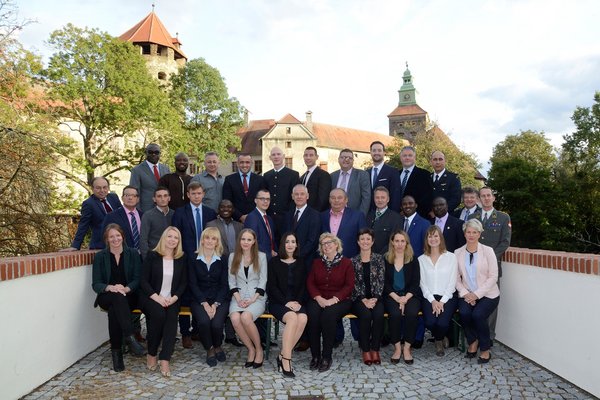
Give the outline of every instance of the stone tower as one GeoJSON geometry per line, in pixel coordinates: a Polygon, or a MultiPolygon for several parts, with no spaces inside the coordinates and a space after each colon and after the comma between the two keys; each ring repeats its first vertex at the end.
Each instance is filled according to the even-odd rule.
{"type": "Polygon", "coordinates": [[[397,107],[388,115],[389,123],[389,135],[394,136],[399,135],[413,144],[416,135],[420,132],[424,132],[427,126],[428,120],[427,112],[420,107],[416,101],[416,90],[412,82],[412,76],[407,63],[406,69],[403,75],[403,83],[399,91],[399,102],[397,107]]]}

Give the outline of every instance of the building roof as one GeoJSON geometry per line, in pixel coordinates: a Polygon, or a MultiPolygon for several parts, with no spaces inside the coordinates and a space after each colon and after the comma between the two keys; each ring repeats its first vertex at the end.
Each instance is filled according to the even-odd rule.
{"type": "Polygon", "coordinates": [[[421,115],[426,115],[427,113],[426,111],[422,109],[419,105],[415,104],[413,105],[405,105],[399,106],[392,111],[387,117],[398,116],[421,115]]]}
{"type": "Polygon", "coordinates": [[[265,134],[271,130],[276,123],[274,119],[267,119],[263,120],[255,120],[249,121],[247,125],[239,129],[236,133],[241,139],[241,152],[253,155],[262,155],[261,143],[260,140],[265,134]]]}
{"type": "Polygon", "coordinates": [[[142,43],[149,43],[161,45],[173,49],[176,54],[176,58],[182,57],[188,59],[179,47],[180,43],[178,39],[171,36],[156,14],[152,11],[144,18],[133,27],[119,37],[122,40],[137,44],[142,43]]]}
{"type": "Polygon", "coordinates": [[[373,132],[314,122],[312,131],[317,138],[317,145],[320,147],[326,147],[338,149],[347,148],[354,151],[369,152],[370,148],[370,144],[374,141],[381,141],[385,146],[392,145],[394,138],[391,136],[373,132]]]}
{"type": "Polygon", "coordinates": [[[282,118],[278,121],[277,122],[277,123],[288,124],[301,124],[301,121],[300,121],[292,115],[288,113],[282,118]]]}

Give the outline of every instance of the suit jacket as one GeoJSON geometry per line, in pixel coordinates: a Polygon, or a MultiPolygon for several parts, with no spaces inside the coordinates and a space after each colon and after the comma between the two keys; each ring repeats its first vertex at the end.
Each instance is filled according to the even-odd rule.
{"type": "MultiPolygon", "coordinates": [[[[499,270],[499,276],[502,277],[501,261],[504,253],[510,245],[511,235],[511,223],[510,216],[503,212],[493,209],[491,216],[488,219],[484,225],[482,222],[484,230],[481,235],[479,242],[493,249],[497,259],[499,270]]],[[[482,210],[471,215],[468,219],[476,218],[480,221],[482,221],[482,217],[483,210],[482,210]]]]}
{"type": "Polygon", "coordinates": [[[448,210],[454,210],[461,203],[461,181],[457,174],[445,170],[436,183],[434,183],[434,177],[435,173],[430,173],[430,181],[432,184],[432,200],[438,197],[442,197],[447,200],[448,210]]]}
{"type": "Polygon", "coordinates": [[[149,251],[155,247],[158,243],[162,234],[166,228],[172,225],[172,219],[174,214],[174,210],[170,209],[166,215],[156,207],[155,207],[143,214],[140,235],[140,251],[143,259],[145,258],[149,251]]]}
{"type": "Polygon", "coordinates": [[[200,304],[206,301],[213,302],[226,303],[230,302],[228,278],[228,268],[226,258],[221,257],[221,259],[214,261],[208,270],[205,262],[196,258],[196,254],[188,257],[189,266],[188,264],[189,287],[194,301],[200,304]]]}
{"type": "MultiPolygon", "coordinates": [[[[146,161],[144,161],[132,169],[129,184],[130,185],[138,189],[140,198],[140,203],[138,207],[144,212],[150,209],[154,206],[153,195],[154,197],[154,191],[158,186],[158,182],[155,177],[153,172],[146,161]]],[[[163,176],[170,173],[169,167],[164,164],[160,163],[158,165],[159,176],[163,176]]]]}
{"type": "MultiPolygon", "coordinates": [[[[308,205],[316,210],[322,212],[329,208],[329,196],[332,186],[331,177],[327,172],[317,167],[310,176],[309,180],[305,185],[309,193],[308,205]]],[[[303,182],[306,175],[306,171],[300,178],[300,182],[303,182]]]]}
{"type": "Polygon", "coordinates": [[[254,201],[258,191],[262,189],[267,189],[267,185],[263,177],[252,172],[248,174],[250,178],[247,197],[244,193],[242,181],[238,172],[226,176],[225,178],[223,186],[223,194],[222,198],[232,201],[234,208],[234,212],[233,217],[239,221],[241,216],[250,213],[256,206],[254,201]]]}
{"type": "Polygon", "coordinates": [[[294,206],[291,196],[293,187],[299,183],[299,173],[296,171],[286,167],[283,167],[277,174],[274,169],[267,171],[264,175],[264,179],[267,187],[271,195],[271,200],[268,212],[269,215],[283,215],[294,206]]]}
{"type": "MultiPolygon", "coordinates": [[[[207,223],[205,227],[215,227],[218,229],[221,236],[221,241],[223,248],[223,252],[222,259],[227,260],[230,253],[234,252],[235,248],[229,248],[226,238],[225,223],[222,219],[217,216],[217,218],[207,223]]],[[[234,230],[236,239],[243,228],[243,224],[238,221],[232,219],[230,223],[234,230]]]]}
{"type": "MultiPolygon", "coordinates": [[[[424,243],[426,232],[430,225],[430,222],[419,215],[415,213],[415,215],[409,228],[407,232],[409,236],[411,245],[413,249],[415,259],[422,255],[424,251],[424,243]]],[[[402,217],[401,222],[401,226],[403,230],[406,217],[402,217]]]]}
{"type": "MultiPolygon", "coordinates": [[[[458,248],[464,245],[466,242],[463,230],[462,229],[464,221],[461,220],[449,214],[443,229],[443,233],[446,249],[450,252],[454,252],[458,248]]],[[[429,220],[433,226],[435,223],[435,218],[429,220]]]]}
{"type": "Polygon", "coordinates": [[[290,211],[286,214],[285,221],[286,227],[285,232],[294,232],[296,237],[299,248],[299,256],[303,258],[307,271],[310,271],[314,258],[317,257],[319,235],[321,232],[321,217],[319,212],[309,206],[307,206],[301,216],[295,228],[293,226],[295,208],[290,211]]]}
{"type": "Polygon", "coordinates": [[[270,260],[272,256],[271,249],[278,251],[278,243],[276,243],[276,228],[273,219],[267,215],[267,219],[272,232],[273,237],[270,236],[262,215],[256,208],[248,214],[244,223],[244,227],[252,229],[256,233],[259,251],[265,253],[267,260],[270,260]]]}
{"type": "MultiPolygon", "coordinates": [[[[401,189],[398,169],[387,164],[383,164],[378,172],[377,181],[371,185],[371,194],[376,187],[382,186],[389,190],[390,200],[388,206],[393,210],[399,212],[401,204],[401,189]]],[[[369,180],[372,184],[373,167],[366,169],[369,176],[369,180]]],[[[375,209],[375,205],[372,196],[370,209],[375,209]]]]}
{"type": "Polygon", "coordinates": [[[239,292],[242,299],[246,299],[252,297],[256,293],[265,298],[268,273],[268,268],[265,253],[259,252],[259,272],[254,272],[254,266],[249,267],[248,276],[247,278],[244,272],[244,268],[240,266],[236,275],[231,274],[230,272],[232,268],[233,254],[229,256],[228,265],[228,280],[229,288],[231,293],[239,292]]]}
{"type": "MultiPolygon", "coordinates": [[[[77,230],[73,241],[71,247],[79,249],[89,229],[91,229],[92,233],[89,245],[89,249],[102,249],[106,246],[103,240],[103,223],[104,219],[107,214],[103,205],[100,200],[94,195],[92,195],[82,203],[81,211],[81,215],[77,230]]],[[[113,211],[122,206],[120,201],[117,195],[113,193],[109,193],[107,199],[113,210],[113,211]]]]}
{"type": "MultiPolygon", "coordinates": [[[[134,248],[133,234],[130,223],[129,216],[127,215],[128,211],[123,207],[121,207],[106,215],[103,222],[102,229],[103,233],[109,223],[116,223],[124,230],[125,236],[126,245],[131,248],[134,248]]],[[[142,226],[138,226],[138,235],[140,235],[140,244],[141,242],[141,227],[142,226]]],[[[141,223],[143,212],[139,210],[138,211],[140,219],[140,225],[141,223]]]]}
{"type": "MultiPolygon", "coordinates": [[[[267,292],[269,299],[269,303],[274,303],[284,305],[288,302],[288,288],[289,266],[278,257],[273,257],[268,264],[267,292]]],[[[294,293],[291,293],[291,299],[303,304],[305,295],[307,274],[304,262],[301,258],[297,258],[295,266],[293,270],[294,293]]]]}
{"type": "MultiPolygon", "coordinates": [[[[372,252],[370,259],[370,272],[369,270],[371,296],[374,298],[381,299],[382,297],[385,278],[385,262],[384,257],[380,254],[372,252]]],[[[363,268],[360,253],[351,259],[355,274],[355,282],[354,289],[352,293],[352,300],[361,300],[365,298],[366,294],[366,287],[364,279],[363,268]]]]}
{"type": "MultiPolygon", "coordinates": [[[[191,203],[177,209],[173,215],[172,221],[172,225],[176,227],[180,230],[182,238],[182,247],[187,256],[193,256],[199,244],[196,241],[196,228],[191,203]]],[[[205,228],[207,223],[217,218],[215,211],[201,204],[202,216],[202,231],[205,228]]],[[[200,237],[201,231],[197,236],[200,237]]]]}
{"type": "MultiPolygon", "coordinates": [[[[371,201],[371,191],[369,175],[366,171],[353,168],[349,180],[347,187],[348,207],[362,212],[366,216],[369,210],[371,201]]],[[[332,187],[336,187],[342,170],[338,170],[331,173],[331,177],[332,187]]]]}
{"type": "MultiPolygon", "coordinates": [[[[454,210],[455,211],[451,214],[455,217],[461,219],[461,215],[465,207],[461,207],[454,210]]],[[[479,212],[481,211],[481,207],[478,205],[476,205],[476,209],[475,212],[479,212]]]]}
{"type": "MultiPolygon", "coordinates": [[[[110,253],[109,249],[104,249],[95,254],[92,272],[92,287],[95,292],[99,294],[104,292],[110,281],[111,271],[110,253]]],[[[122,255],[127,285],[134,293],[138,288],[140,283],[141,263],[139,254],[133,249],[123,246],[123,251],[122,255]]]]}
{"type": "Polygon", "coordinates": [[[419,298],[422,296],[420,286],[420,267],[416,257],[412,257],[414,258],[403,266],[405,283],[405,287],[403,291],[394,290],[394,278],[395,266],[385,261],[385,277],[383,293],[386,298],[393,292],[399,295],[404,295],[407,293],[412,293],[414,297],[419,298]]]}
{"type": "MultiPolygon", "coordinates": [[[[494,251],[491,247],[479,243],[477,251],[476,278],[478,289],[473,292],[480,298],[485,297],[493,299],[499,296],[500,292],[497,283],[499,275],[498,265],[494,251]]],[[[470,291],[469,288],[465,262],[466,258],[466,245],[455,251],[458,267],[458,273],[456,286],[460,297],[464,297],[470,291]]]]}
{"type": "Polygon", "coordinates": [[[375,234],[375,240],[371,250],[376,253],[383,254],[387,252],[388,248],[390,235],[397,230],[402,229],[402,225],[403,217],[398,213],[392,210],[388,207],[384,213],[380,217],[376,219],[376,210],[369,211],[367,218],[367,225],[372,228],[375,234]]]}
{"type": "MultiPolygon", "coordinates": [[[[343,249],[342,254],[346,257],[350,258],[359,253],[359,248],[357,243],[359,230],[367,226],[364,214],[362,212],[346,207],[343,214],[339,229],[338,228],[337,236],[342,242],[343,249]]],[[[331,232],[330,223],[330,210],[327,210],[321,213],[321,224],[322,222],[321,232],[331,232]]]]}
{"type": "MultiPolygon", "coordinates": [[[[407,195],[409,195],[413,197],[417,203],[417,211],[423,218],[429,218],[428,214],[431,209],[432,197],[432,185],[430,179],[430,173],[426,170],[415,166],[407,181],[406,186],[402,192],[401,198],[407,195]]],[[[404,175],[403,170],[400,170],[400,181],[401,183],[404,175]]]]}
{"type": "MultiPolygon", "coordinates": [[[[156,252],[150,251],[144,261],[142,267],[142,271],[140,283],[140,296],[149,297],[155,294],[160,294],[163,278],[163,257],[156,252]]],[[[188,284],[187,262],[187,258],[184,256],[173,260],[173,274],[171,286],[171,296],[177,296],[180,300],[188,284]]]]}

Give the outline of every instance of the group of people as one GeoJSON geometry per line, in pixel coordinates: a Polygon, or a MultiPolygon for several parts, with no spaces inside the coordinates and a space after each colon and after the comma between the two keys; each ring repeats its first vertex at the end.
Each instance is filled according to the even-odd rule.
{"type": "Polygon", "coordinates": [[[191,338],[194,334],[206,350],[206,363],[212,367],[227,359],[222,346],[225,334],[235,338],[233,330],[247,350],[246,368],[261,368],[264,360],[264,334],[257,319],[266,309],[285,324],[277,367],[285,376],[293,377],[292,356],[294,349],[311,348],[310,370],[326,371],[331,367],[333,348],[344,336],[340,329],[341,319],[350,312],[358,317],[353,333],[362,351],[362,360],[366,365],[381,364],[380,349],[384,328],[384,314],[388,314],[389,340],[395,347],[390,362],[413,364],[412,348],[421,345],[425,326],[433,333],[436,354],[443,357],[445,339],[452,317],[458,308],[469,346],[466,357],[477,357],[480,364],[489,362],[499,295],[500,259],[510,243],[510,218],[493,207],[495,196],[490,188],[461,187],[459,177],[445,169],[445,156],[438,150],[431,155],[432,173],[415,166],[415,149],[408,146],[401,150],[402,171],[385,164],[385,147],[380,141],[371,143],[372,167],[365,171],[353,167],[354,152],[344,148],[339,156],[340,169],[330,174],[319,167],[317,150],[310,146],[303,152],[307,170],[302,175],[286,166],[282,149],[271,148],[270,158],[274,168],[262,176],[252,172],[252,156],[239,153],[236,172],[223,178],[218,172],[219,160],[215,153],[205,154],[205,171],[193,177],[187,174],[189,160],[183,152],[175,156],[175,174],[159,162],[160,146],[151,143],[146,150],[146,160],[132,170],[130,184],[124,189],[122,206],[117,196],[109,193],[108,180],[100,176],[92,181],[93,194],[82,206],[82,217],[71,249],[78,249],[87,231],[92,228],[91,248],[105,248],[94,258],[93,287],[98,294],[97,304],[107,311],[114,370],[123,370],[122,342],[124,337],[134,355],[144,355],[141,336],[129,311],[140,306],[147,319],[147,366],[170,376],[169,361],[174,349],[178,317],[183,347],[192,347],[191,338]],[[180,306],[190,306],[193,320],[178,315],[180,306]]]}

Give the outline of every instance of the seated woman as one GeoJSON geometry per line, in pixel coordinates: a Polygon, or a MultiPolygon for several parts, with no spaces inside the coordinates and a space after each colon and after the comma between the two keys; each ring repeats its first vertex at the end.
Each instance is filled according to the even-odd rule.
{"type": "Polygon", "coordinates": [[[500,293],[497,283],[498,277],[498,265],[494,250],[490,247],[478,242],[484,227],[478,219],[469,219],[463,226],[466,240],[466,244],[455,251],[458,265],[458,276],[456,286],[459,296],[458,307],[468,344],[466,358],[474,358],[477,354],[478,347],[480,351],[478,363],[482,364],[490,362],[491,354],[489,350],[491,343],[489,328],[487,320],[490,315],[498,306],[500,293]]]}
{"type": "Polygon", "coordinates": [[[108,312],[108,328],[112,355],[113,369],[117,372],[124,371],[124,365],[122,347],[122,338],[125,337],[131,351],[137,356],[145,355],[145,349],[135,338],[133,334],[133,327],[131,319],[131,311],[136,307],[136,299],[135,292],[139,285],[140,275],[140,258],[138,252],[123,245],[125,234],[118,224],[108,224],[104,232],[104,241],[107,247],[95,254],[92,272],[93,276],[92,288],[98,295],[93,307],[99,306],[108,312]]]}
{"type": "Polygon", "coordinates": [[[248,356],[244,368],[259,368],[263,366],[264,355],[258,330],[254,322],[264,311],[266,306],[267,261],[264,253],[258,251],[257,239],[255,231],[246,228],[240,231],[235,250],[229,257],[228,273],[229,289],[234,294],[229,309],[229,316],[236,332],[242,342],[248,350],[248,356]]]}
{"type": "Polygon", "coordinates": [[[226,263],[220,257],[223,250],[220,233],[216,227],[208,227],[202,233],[200,239],[196,257],[189,257],[189,285],[191,296],[191,308],[193,319],[197,321],[200,340],[207,353],[206,362],[211,367],[216,366],[218,361],[223,362],[227,359],[222,347],[224,326],[229,310],[229,298],[228,271],[226,263]]]}
{"type": "Polygon", "coordinates": [[[383,256],[371,251],[374,241],[374,231],[369,228],[362,228],[358,234],[358,244],[361,252],[351,259],[355,274],[355,283],[352,295],[353,305],[353,312],[357,315],[359,324],[359,343],[362,350],[362,358],[365,365],[380,364],[381,360],[379,353],[384,323],[384,307],[382,295],[385,277],[385,262],[383,256]]]}
{"type": "Polygon", "coordinates": [[[396,231],[391,235],[387,253],[385,257],[386,261],[386,267],[384,287],[385,309],[388,314],[390,341],[394,346],[394,352],[391,358],[391,364],[397,364],[403,355],[405,364],[413,364],[414,360],[411,353],[411,347],[414,342],[417,328],[417,319],[420,308],[420,291],[419,287],[420,277],[418,262],[413,256],[413,251],[408,234],[403,231],[396,231]]]}
{"type": "Polygon", "coordinates": [[[436,356],[444,356],[443,340],[448,330],[453,315],[457,307],[456,287],[457,267],[456,255],[446,250],[443,234],[438,226],[432,225],[427,230],[424,248],[424,254],[418,258],[420,269],[420,286],[423,296],[421,303],[425,325],[431,332],[435,341],[436,356]]]}
{"type": "Polygon", "coordinates": [[[350,296],[354,287],[354,271],[350,260],[342,256],[342,244],[340,239],[334,235],[326,232],[320,235],[319,242],[319,252],[321,257],[314,261],[307,279],[307,289],[311,299],[307,306],[309,339],[312,358],[310,364],[310,369],[325,372],[332,366],[332,353],[335,337],[337,324],[351,309],[352,304],[350,296]],[[321,335],[323,343],[321,352],[321,335]]]}
{"type": "Polygon", "coordinates": [[[306,270],[303,259],[297,257],[298,247],[296,237],[292,232],[282,234],[278,256],[273,258],[269,261],[268,268],[267,293],[269,298],[269,310],[277,319],[286,324],[282,336],[282,349],[277,361],[278,369],[285,377],[295,377],[291,362],[293,348],[300,338],[307,323],[306,309],[302,304],[305,292],[306,282],[306,270]]]}
{"type": "Polygon", "coordinates": [[[155,370],[157,366],[157,353],[159,345],[162,340],[162,348],[159,356],[160,370],[163,376],[167,377],[171,375],[169,363],[174,350],[177,329],[178,315],[180,307],[180,298],[186,287],[187,281],[186,259],[182,249],[180,231],[172,226],[165,229],[156,247],[148,253],[142,266],[142,275],[140,283],[140,306],[146,317],[148,334],[147,335],[148,344],[147,367],[151,370],[155,370]]]}

